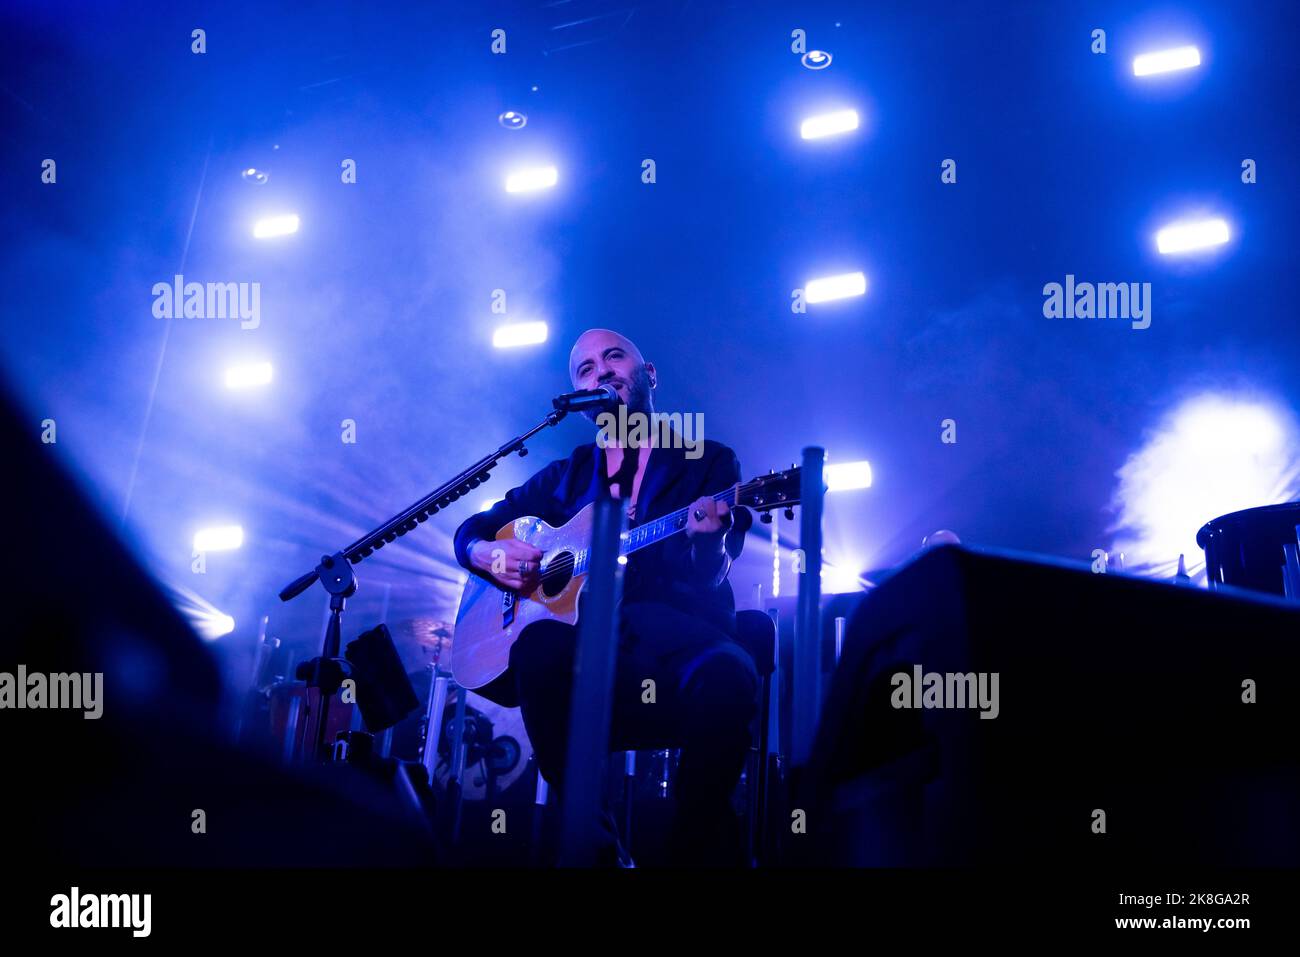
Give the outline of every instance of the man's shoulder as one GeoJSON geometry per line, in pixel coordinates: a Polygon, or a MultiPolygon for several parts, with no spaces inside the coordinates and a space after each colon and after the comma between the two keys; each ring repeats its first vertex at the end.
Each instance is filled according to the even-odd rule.
{"type": "Polygon", "coordinates": [[[596,443],[593,441],[576,446],[566,459],[560,460],[568,469],[575,469],[589,464],[595,460],[599,451],[596,443]]]}
{"type": "Polygon", "coordinates": [[[671,462],[666,466],[671,473],[696,476],[700,482],[715,482],[721,477],[731,481],[733,476],[739,472],[739,461],[737,455],[729,446],[711,439],[704,439],[692,448],[674,448],[671,453],[671,462]]]}
{"type": "Polygon", "coordinates": [[[585,467],[590,468],[597,450],[596,443],[592,442],[575,447],[568,457],[554,459],[534,474],[533,479],[540,480],[545,477],[558,482],[565,476],[579,471],[585,467]]]}

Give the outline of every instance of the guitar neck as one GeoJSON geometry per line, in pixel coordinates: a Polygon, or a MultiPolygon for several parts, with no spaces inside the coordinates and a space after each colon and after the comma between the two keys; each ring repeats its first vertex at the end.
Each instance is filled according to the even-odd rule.
{"type": "MultiPolygon", "coordinates": [[[[685,530],[690,507],[688,506],[628,530],[624,534],[620,547],[620,556],[626,556],[664,540],[685,530]]],[[[734,507],[739,483],[711,496],[714,501],[726,503],[730,507],[734,507]]],[[[590,548],[584,548],[575,557],[574,575],[586,573],[590,555],[590,548]]]]}

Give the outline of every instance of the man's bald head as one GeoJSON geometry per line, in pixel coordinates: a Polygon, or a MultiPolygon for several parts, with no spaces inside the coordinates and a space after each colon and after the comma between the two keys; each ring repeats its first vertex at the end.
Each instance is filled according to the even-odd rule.
{"type": "Polygon", "coordinates": [[[639,349],[630,339],[611,329],[588,329],[578,337],[571,351],[569,365],[571,381],[575,389],[595,388],[606,383],[615,386],[629,411],[653,412],[652,390],[657,387],[657,374],[653,364],[645,361],[639,349]]]}
{"type": "Polygon", "coordinates": [[[569,361],[569,370],[572,378],[574,377],[579,356],[595,348],[603,348],[611,344],[621,345],[630,356],[634,357],[637,362],[644,364],[644,359],[638,347],[629,339],[616,331],[599,328],[586,330],[579,336],[571,350],[569,361]]]}

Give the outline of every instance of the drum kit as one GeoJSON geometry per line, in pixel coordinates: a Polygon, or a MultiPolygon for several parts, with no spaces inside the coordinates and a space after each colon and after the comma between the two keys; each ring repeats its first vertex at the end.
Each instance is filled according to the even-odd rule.
{"type": "MultiPolygon", "coordinates": [[[[536,775],[532,749],[519,707],[504,706],[456,684],[449,671],[454,625],[428,616],[395,621],[388,630],[402,666],[425,707],[388,730],[373,736],[366,735],[356,702],[337,694],[327,717],[327,734],[335,760],[347,760],[347,750],[364,737],[366,754],[423,764],[432,788],[459,803],[497,802],[506,792],[530,789],[525,799],[545,803],[545,786],[536,775]]],[[[268,731],[270,744],[284,763],[310,761],[311,711],[315,690],[282,676],[292,670],[283,659],[271,664],[270,657],[284,658],[277,639],[264,639],[263,679],[255,691],[261,713],[254,725],[268,731]]],[[[626,792],[667,799],[675,776],[676,751],[665,750],[649,753],[639,765],[629,757],[625,771],[626,792]]]]}
{"type": "Polygon", "coordinates": [[[422,722],[419,756],[430,773],[431,781],[446,791],[455,779],[454,769],[464,761],[458,783],[463,800],[483,801],[511,787],[523,776],[529,765],[531,748],[519,709],[505,707],[454,684],[449,675],[453,627],[449,622],[422,617],[397,622],[392,630],[395,645],[418,691],[424,691],[427,706],[422,722]],[[456,725],[461,694],[465,700],[463,724],[456,725]],[[464,750],[463,756],[456,755],[458,747],[464,750]]]}

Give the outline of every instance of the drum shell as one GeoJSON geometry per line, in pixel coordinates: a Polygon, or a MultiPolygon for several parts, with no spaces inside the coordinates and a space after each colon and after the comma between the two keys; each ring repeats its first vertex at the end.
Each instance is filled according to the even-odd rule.
{"type": "Polygon", "coordinates": [[[1297,543],[1297,527],[1300,523],[1300,502],[1248,509],[1221,516],[1207,523],[1197,533],[1197,544],[1205,551],[1207,579],[1211,588],[1227,585],[1280,596],[1285,596],[1283,573],[1284,556],[1283,545],[1297,543]]]}

